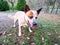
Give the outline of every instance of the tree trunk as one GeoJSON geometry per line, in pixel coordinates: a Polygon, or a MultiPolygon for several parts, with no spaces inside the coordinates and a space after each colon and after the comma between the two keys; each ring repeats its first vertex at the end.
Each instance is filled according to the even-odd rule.
{"type": "Polygon", "coordinates": [[[49,6],[47,6],[46,13],[50,12],[49,11],[49,6]]]}
{"type": "Polygon", "coordinates": [[[12,3],[12,9],[14,12],[14,3],[12,1],[11,5],[12,3]]]}
{"type": "Polygon", "coordinates": [[[58,4],[57,9],[55,13],[56,14],[57,14],[60,4],[59,6],[58,4]]]}
{"type": "Polygon", "coordinates": [[[52,13],[54,9],[54,7],[53,5],[51,12],[52,13]]]}
{"type": "Polygon", "coordinates": [[[55,0],[52,8],[51,13],[53,12],[55,5],[56,0],[55,0]]]}

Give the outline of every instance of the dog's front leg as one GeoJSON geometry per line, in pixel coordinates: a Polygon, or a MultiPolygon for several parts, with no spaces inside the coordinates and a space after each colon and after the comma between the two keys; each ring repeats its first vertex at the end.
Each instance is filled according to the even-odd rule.
{"type": "Polygon", "coordinates": [[[29,26],[29,32],[32,32],[32,30],[29,26]]]}
{"type": "Polygon", "coordinates": [[[29,21],[27,24],[29,28],[29,32],[32,32],[32,30],[30,26],[30,25],[29,21]]]}
{"type": "Polygon", "coordinates": [[[21,32],[22,28],[23,27],[19,26],[19,31],[18,36],[21,36],[21,32]]]}

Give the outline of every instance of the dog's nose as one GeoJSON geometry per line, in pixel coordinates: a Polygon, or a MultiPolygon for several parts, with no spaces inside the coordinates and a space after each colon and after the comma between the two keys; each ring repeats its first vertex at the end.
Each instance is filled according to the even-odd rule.
{"type": "Polygon", "coordinates": [[[32,25],[36,26],[38,24],[36,23],[32,25]]]}
{"type": "Polygon", "coordinates": [[[33,22],[33,25],[36,26],[38,24],[35,22],[33,22]]]}

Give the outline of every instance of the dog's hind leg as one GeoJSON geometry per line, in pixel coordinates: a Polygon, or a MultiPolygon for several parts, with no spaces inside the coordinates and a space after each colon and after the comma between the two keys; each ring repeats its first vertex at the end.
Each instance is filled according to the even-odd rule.
{"type": "Polygon", "coordinates": [[[17,20],[18,19],[14,19],[14,23],[13,27],[16,27],[16,24],[15,24],[17,20]]]}

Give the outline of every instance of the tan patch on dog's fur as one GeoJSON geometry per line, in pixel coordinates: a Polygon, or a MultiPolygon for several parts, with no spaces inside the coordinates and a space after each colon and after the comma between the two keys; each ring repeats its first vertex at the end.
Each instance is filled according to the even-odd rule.
{"type": "Polygon", "coordinates": [[[27,15],[30,17],[34,16],[33,15],[33,13],[34,12],[31,11],[27,12],[27,15]]]}

